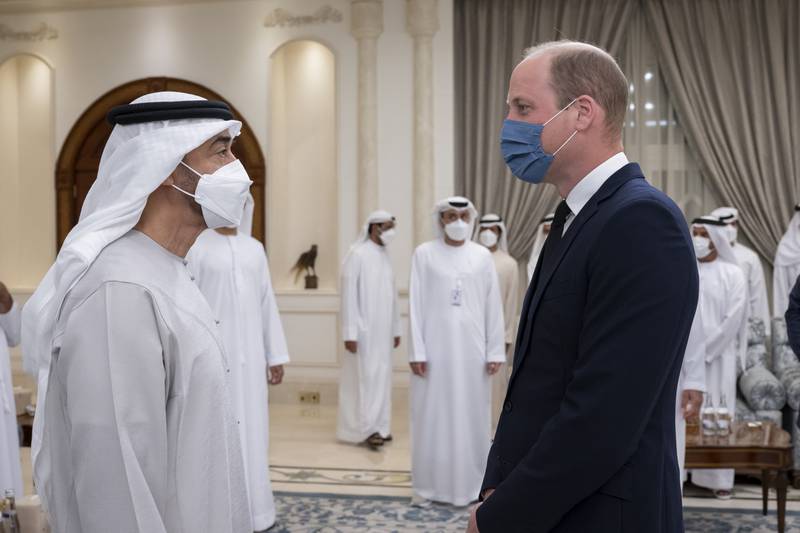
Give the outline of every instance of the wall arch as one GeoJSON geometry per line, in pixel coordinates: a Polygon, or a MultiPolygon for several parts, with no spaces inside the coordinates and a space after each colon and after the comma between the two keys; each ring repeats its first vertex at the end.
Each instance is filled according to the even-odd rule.
{"type": "Polygon", "coordinates": [[[51,263],[55,252],[53,244],[54,194],[50,179],[54,157],[54,74],[52,66],[47,60],[35,54],[21,53],[4,58],[0,65],[0,153],[3,169],[0,181],[0,196],[4,204],[0,212],[0,240],[3,244],[3,250],[0,254],[0,277],[13,289],[25,292],[35,287],[51,263]]]}
{"type": "Polygon", "coordinates": [[[240,112],[221,95],[206,87],[187,80],[165,77],[154,77],[131,81],[104,94],[86,109],[72,127],[61,149],[56,165],[55,175],[56,195],[56,227],[57,246],[60,247],[69,232],[78,220],[83,201],[96,177],[101,155],[112,128],[105,120],[107,112],[114,106],[126,104],[139,97],[152,92],[163,91],[174,91],[190,93],[209,99],[224,101],[230,106],[236,119],[243,123],[241,134],[234,146],[233,151],[245,167],[253,182],[251,190],[255,201],[253,236],[263,243],[265,234],[264,191],[266,168],[264,157],[254,133],[240,112]]]}
{"type": "Polygon", "coordinates": [[[339,258],[338,254],[339,216],[338,136],[336,56],[332,49],[315,39],[295,39],[283,43],[270,55],[269,120],[269,147],[270,172],[268,213],[271,221],[268,239],[274,284],[278,290],[301,289],[301,280],[296,281],[289,272],[296,258],[314,243],[319,247],[317,267],[320,289],[335,290],[338,283],[339,258]]]}

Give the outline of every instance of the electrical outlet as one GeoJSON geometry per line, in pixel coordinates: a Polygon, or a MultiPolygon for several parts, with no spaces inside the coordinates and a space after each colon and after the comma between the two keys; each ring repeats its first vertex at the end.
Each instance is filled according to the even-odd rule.
{"type": "Polygon", "coordinates": [[[317,391],[301,391],[299,394],[299,400],[301,404],[320,404],[320,393],[317,391]]]}

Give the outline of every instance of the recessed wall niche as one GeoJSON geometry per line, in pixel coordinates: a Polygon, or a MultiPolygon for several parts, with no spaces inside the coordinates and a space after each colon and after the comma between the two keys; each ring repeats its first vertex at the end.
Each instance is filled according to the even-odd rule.
{"type": "Polygon", "coordinates": [[[0,212],[0,278],[10,289],[26,292],[36,287],[54,259],[56,246],[55,229],[55,193],[52,182],[53,162],[53,75],[50,66],[40,58],[32,55],[16,55],[0,63],[0,185],[2,204],[0,212]]]}
{"type": "Polygon", "coordinates": [[[336,60],[332,51],[320,42],[308,40],[286,42],[271,55],[270,77],[267,205],[267,244],[274,286],[280,291],[304,288],[302,275],[296,283],[290,271],[298,257],[313,244],[318,244],[317,270],[320,289],[335,290],[338,283],[339,260],[338,253],[338,185],[336,85],[336,60]]]}

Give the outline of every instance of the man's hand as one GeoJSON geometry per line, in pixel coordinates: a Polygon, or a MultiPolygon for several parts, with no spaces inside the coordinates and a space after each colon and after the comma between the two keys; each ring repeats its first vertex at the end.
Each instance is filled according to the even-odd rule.
{"type": "Polygon", "coordinates": [[[681,398],[681,405],[683,416],[685,420],[695,418],[699,416],[701,407],[703,402],[703,393],[696,390],[683,390],[681,398]]]}
{"type": "Polygon", "coordinates": [[[345,341],[344,343],[347,351],[353,354],[357,354],[357,342],[355,341],[345,341]]]}
{"type": "Polygon", "coordinates": [[[467,530],[466,529],[467,533],[479,533],[477,522],[476,513],[481,504],[480,502],[471,508],[467,530]]]}
{"type": "Polygon", "coordinates": [[[488,363],[487,364],[487,371],[489,375],[493,375],[497,373],[501,367],[502,363],[492,362],[488,363]]]}
{"type": "Polygon", "coordinates": [[[284,375],[284,369],[282,365],[269,366],[269,376],[268,383],[271,385],[277,385],[281,383],[284,375]]]}
{"type": "Polygon", "coordinates": [[[400,336],[396,336],[395,338],[394,336],[394,348],[398,348],[399,347],[401,342],[401,338],[400,336]]]}
{"type": "Polygon", "coordinates": [[[0,314],[4,314],[8,313],[13,305],[13,299],[10,293],[5,285],[0,281],[0,314]]]}
{"type": "Polygon", "coordinates": [[[424,378],[426,374],[427,370],[427,362],[413,362],[409,364],[414,375],[424,378]]]}

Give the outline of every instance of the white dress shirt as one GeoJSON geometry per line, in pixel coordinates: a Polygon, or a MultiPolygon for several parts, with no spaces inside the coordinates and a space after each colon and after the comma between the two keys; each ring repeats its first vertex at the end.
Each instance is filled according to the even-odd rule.
{"type": "Polygon", "coordinates": [[[581,180],[577,184],[567,196],[566,202],[571,212],[567,217],[563,230],[562,237],[565,234],[574,219],[589,201],[609,178],[629,162],[624,152],[619,152],[602,163],[595,168],[581,180]]]}

